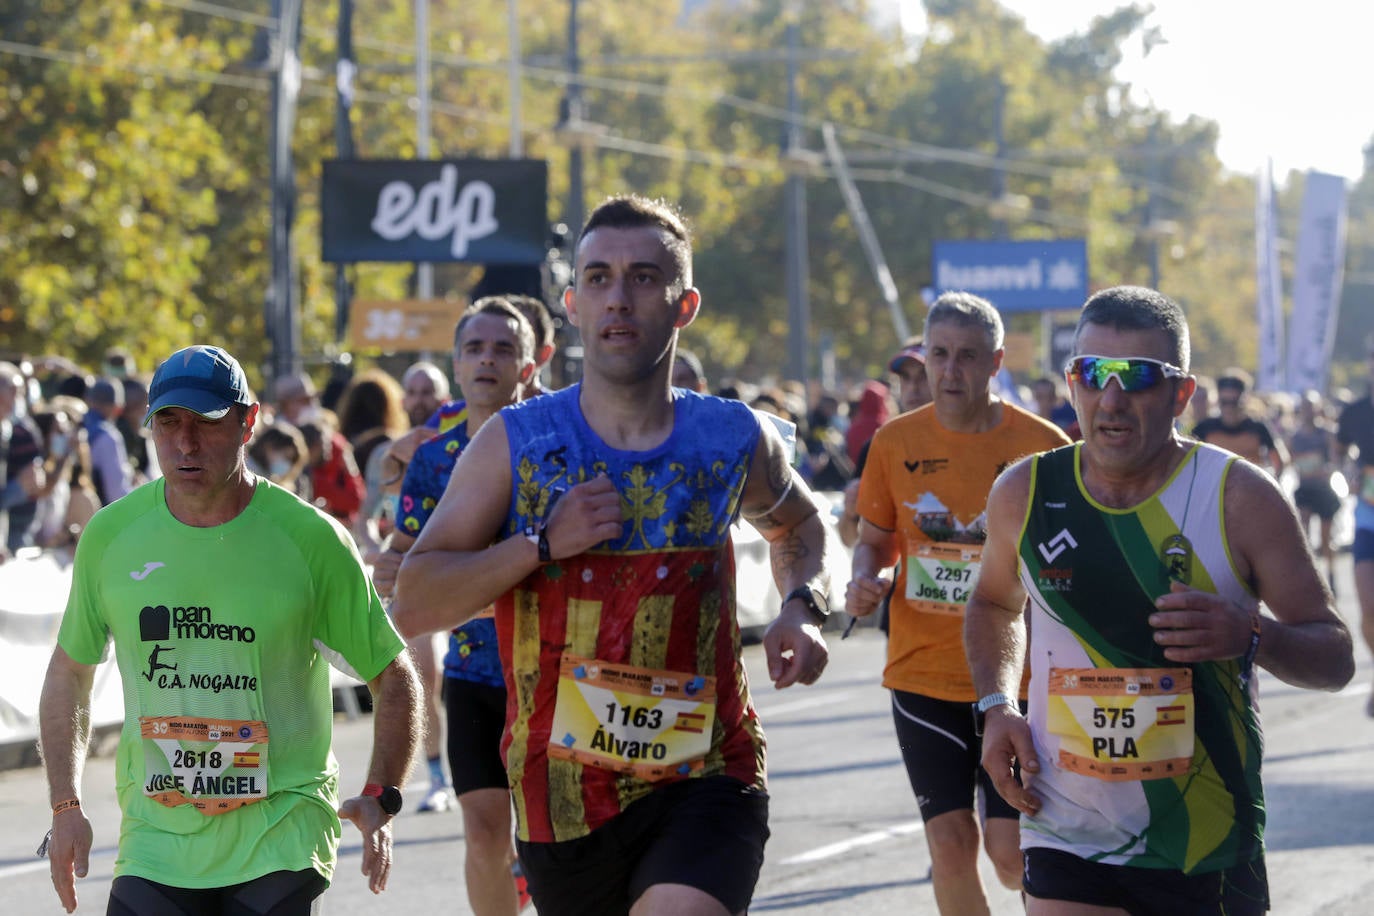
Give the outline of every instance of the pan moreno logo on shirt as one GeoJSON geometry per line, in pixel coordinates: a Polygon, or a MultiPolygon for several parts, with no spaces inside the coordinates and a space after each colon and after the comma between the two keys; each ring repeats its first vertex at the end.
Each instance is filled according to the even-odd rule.
{"type": "Polygon", "coordinates": [[[158,605],[144,607],[140,613],[140,628],[141,638],[143,642],[166,640],[173,638],[231,641],[251,643],[257,639],[253,627],[215,622],[212,608],[193,606],[174,606],[158,605]]]}
{"type": "Polygon", "coordinates": [[[148,657],[148,670],[141,675],[148,681],[163,689],[188,688],[206,690],[216,693],[226,690],[257,690],[257,676],[232,673],[204,673],[182,672],[175,655],[177,647],[161,645],[174,639],[188,639],[234,641],[245,643],[254,643],[257,635],[252,627],[216,622],[210,607],[157,605],[142,607],[139,618],[141,642],[153,644],[148,657]]]}

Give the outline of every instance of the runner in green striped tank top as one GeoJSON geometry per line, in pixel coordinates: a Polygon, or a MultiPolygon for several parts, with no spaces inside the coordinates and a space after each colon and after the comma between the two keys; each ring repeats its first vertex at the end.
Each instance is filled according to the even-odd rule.
{"type": "Polygon", "coordinates": [[[1067,375],[1084,442],[1026,459],[1001,476],[990,497],[982,573],[966,611],[965,642],[985,729],[983,763],[1003,797],[1020,811],[1028,913],[1081,913],[1083,904],[1120,912],[1211,914],[1263,913],[1269,906],[1263,856],[1262,738],[1255,701],[1257,668],[1298,686],[1337,690],[1354,674],[1351,642],[1284,494],[1267,474],[1223,451],[1179,436],[1173,425],[1193,395],[1186,321],[1177,304],[1153,290],[1122,286],[1095,294],[1081,313],[1067,375]],[[996,697],[1015,693],[1025,659],[1031,669],[1028,716],[996,697]]]}

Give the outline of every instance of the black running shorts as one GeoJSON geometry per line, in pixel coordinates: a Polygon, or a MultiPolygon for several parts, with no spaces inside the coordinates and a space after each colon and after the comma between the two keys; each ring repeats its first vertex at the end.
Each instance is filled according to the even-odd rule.
{"type": "Polygon", "coordinates": [[[1134,916],[1260,916],[1269,909],[1266,871],[1263,857],[1228,869],[1191,875],[1175,870],[1101,864],[1058,850],[1036,847],[1024,850],[1023,889],[1034,898],[1075,902],[1097,906],[1122,908],[1134,916]]]}
{"type": "Polygon", "coordinates": [[[539,916],[615,916],[628,913],[633,903],[651,887],[661,884],[682,884],[702,890],[720,901],[732,914],[747,910],[763,863],[764,847],[768,837],[768,795],[725,775],[677,781],[633,803],[620,814],[584,837],[558,843],[517,843],[517,850],[539,916]]]}
{"type": "Polygon", "coordinates": [[[299,871],[276,871],[247,882],[225,887],[207,888],[182,888],[159,883],[141,877],[126,875],[115,878],[112,882],[106,916],[201,916],[212,913],[222,916],[315,916],[321,912],[321,896],[328,886],[326,879],[311,868],[299,871]]]}
{"type": "Polygon", "coordinates": [[[508,781],[500,751],[506,711],[506,689],[445,676],[443,684],[443,695],[447,722],[446,748],[455,794],[460,796],[467,792],[488,788],[508,789],[508,781]]]}
{"type": "Polygon", "coordinates": [[[971,703],[937,699],[923,695],[895,690],[892,694],[894,724],[910,783],[925,821],[949,811],[974,808],[976,802],[975,787],[982,786],[984,799],[984,813],[987,818],[1019,818],[1019,812],[1002,799],[981,765],[981,739],[975,735],[971,703]]]}

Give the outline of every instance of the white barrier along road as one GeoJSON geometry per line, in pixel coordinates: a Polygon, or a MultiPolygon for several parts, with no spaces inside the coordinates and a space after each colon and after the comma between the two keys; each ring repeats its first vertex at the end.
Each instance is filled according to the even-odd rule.
{"type": "MultiPolygon", "coordinates": [[[[0,567],[0,657],[5,661],[0,667],[0,747],[12,750],[22,760],[38,737],[38,707],[42,684],[71,586],[71,553],[66,551],[41,551],[27,547],[0,567]]],[[[112,659],[99,666],[93,688],[91,718],[93,729],[122,723],[123,700],[116,666],[112,659]]]]}

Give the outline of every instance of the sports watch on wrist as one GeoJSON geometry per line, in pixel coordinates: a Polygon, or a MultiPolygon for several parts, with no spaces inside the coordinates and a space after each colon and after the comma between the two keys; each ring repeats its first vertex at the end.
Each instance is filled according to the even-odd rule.
{"type": "Polygon", "coordinates": [[[547,522],[543,521],[525,527],[522,536],[536,546],[539,562],[543,565],[552,561],[547,534],[547,522]]]}
{"type": "Polygon", "coordinates": [[[823,624],[828,620],[830,613],[830,608],[828,599],[824,593],[806,584],[791,591],[783,600],[783,605],[794,599],[799,599],[806,605],[819,624],[823,624]]]}
{"type": "Polygon", "coordinates": [[[986,713],[997,706],[1005,705],[1010,707],[1019,714],[1019,708],[1015,699],[1003,693],[998,692],[983,697],[971,705],[973,714],[975,736],[983,736],[986,713]]]}
{"type": "Polygon", "coordinates": [[[398,787],[390,785],[384,786],[380,784],[369,783],[365,785],[361,793],[364,796],[376,798],[381,809],[389,816],[395,816],[401,811],[403,804],[403,796],[398,787]]]}

